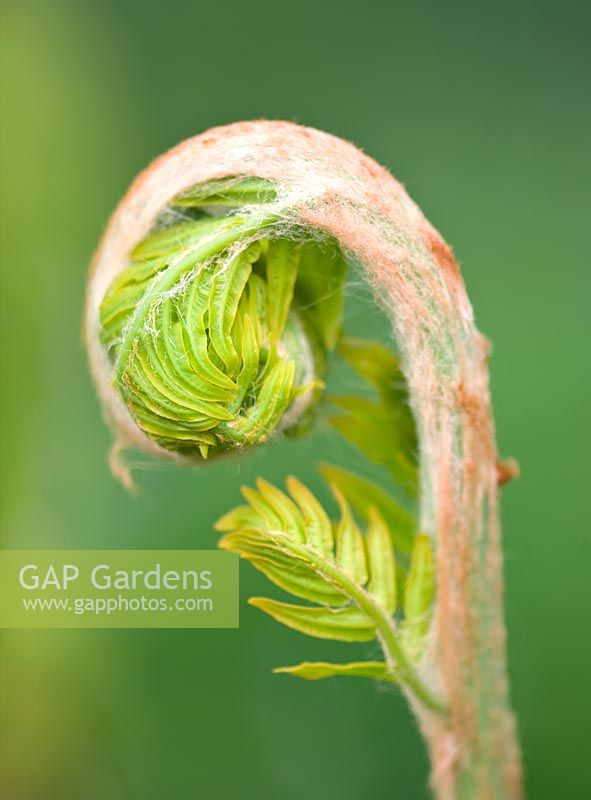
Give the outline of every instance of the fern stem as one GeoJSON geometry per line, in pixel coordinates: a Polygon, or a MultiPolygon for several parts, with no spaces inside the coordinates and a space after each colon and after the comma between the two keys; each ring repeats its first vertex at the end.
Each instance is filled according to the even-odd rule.
{"type": "Polygon", "coordinates": [[[388,620],[384,620],[380,625],[376,624],[380,635],[380,639],[384,653],[388,662],[397,665],[396,673],[401,683],[407,686],[424,707],[438,714],[449,715],[449,708],[445,702],[431,691],[415,670],[409,663],[399,642],[392,628],[392,623],[388,620]]]}

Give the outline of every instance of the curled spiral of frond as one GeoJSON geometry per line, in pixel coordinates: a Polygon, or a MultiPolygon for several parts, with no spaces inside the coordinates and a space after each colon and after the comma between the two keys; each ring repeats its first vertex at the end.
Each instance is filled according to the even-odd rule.
{"type": "Polygon", "coordinates": [[[148,236],[133,249],[129,265],[113,280],[100,305],[101,341],[111,360],[116,388],[138,427],[161,447],[189,457],[203,457],[264,442],[278,429],[287,430],[303,427],[321,387],[327,352],[334,347],[340,329],[342,300],[341,288],[345,263],[334,241],[281,221],[270,209],[276,194],[269,180],[231,178],[197,185],[173,199],[148,236]]]}

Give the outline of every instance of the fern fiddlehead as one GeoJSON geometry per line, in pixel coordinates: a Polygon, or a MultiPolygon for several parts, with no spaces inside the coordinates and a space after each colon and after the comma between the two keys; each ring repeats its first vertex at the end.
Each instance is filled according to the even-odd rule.
{"type": "MultiPolygon", "coordinates": [[[[499,555],[496,454],[487,385],[486,345],[475,329],[459,271],[449,249],[392,177],[350,145],[325,134],[285,123],[257,122],[217,129],[180,145],[139,177],[113,218],[90,273],[85,330],[91,366],[104,408],[122,446],[134,445],[160,456],[192,462],[261,444],[274,434],[305,428],[320,392],[327,354],[339,343],[344,261],[358,261],[394,324],[414,415],[408,413],[401,370],[390,353],[348,340],[340,342],[341,353],[376,388],[377,398],[335,397],[332,424],[369,458],[383,465],[410,497],[421,496],[418,521],[381,490],[332,466],[322,468],[340,507],[340,519],[334,525],[309,492],[293,478],[286,493],[264,482],[245,493],[248,504],[221,519],[222,546],[238,551],[281,588],[314,605],[296,605],[256,598],[253,603],[285,624],[320,637],[381,641],[385,661],[303,665],[284,669],[307,679],[335,675],[362,675],[401,683],[417,715],[433,760],[433,786],[440,798],[517,798],[520,794],[519,755],[506,691],[499,555]],[[355,516],[368,526],[363,535],[355,516]]],[[[112,465],[124,481],[129,477],[116,452],[112,465]]]]}
{"type": "Polygon", "coordinates": [[[101,342],[111,359],[116,388],[138,427],[162,448],[189,459],[260,444],[279,426],[286,430],[301,424],[320,387],[327,351],[333,347],[340,322],[340,301],[345,262],[333,242],[312,239],[302,230],[286,226],[266,208],[275,194],[269,181],[231,179],[202,185],[173,198],[168,215],[131,253],[131,263],[112,283],[100,306],[101,342]],[[198,213],[197,219],[175,221],[171,209],[185,209],[198,213]]]}

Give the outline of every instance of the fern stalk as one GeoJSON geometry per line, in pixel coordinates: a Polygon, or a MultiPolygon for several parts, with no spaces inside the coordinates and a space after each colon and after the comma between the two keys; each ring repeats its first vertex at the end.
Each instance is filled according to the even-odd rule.
{"type": "MultiPolygon", "coordinates": [[[[345,142],[321,132],[287,123],[258,121],[217,128],[177,146],[140,175],[115,213],[90,271],[85,332],[91,367],[105,411],[120,442],[112,462],[119,476],[129,483],[129,475],[119,456],[122,447],[134,445],[156,455],[186,461],[257,444],[307,415],[322,384],[322,366],[338,335],[334,313],[326,307],[320,318],[330,317],[330,325],[318,328],[319,315],[301,315],[329,294],[313,282],[298,284],[280,279],[288,267],[253,251],[240,288],[248,295],[248,268],[264,281],[270,297],[282,292],[287,304],[266,312],[257,340],[258,364],[253,365],[242,343],[253,334],[248,298],[236,302],[216,288],[218,298],[203,315],[184,292],[202,268],[194,260],[184,279],[180,261],[168,261],[161,269],[166,283],[176,269],[180,281],[166,290],[178,298],[175,317],[158,317],[163,301],[156,289],[159,267],[141,290],[149,300],[131,305],[131,319],[116,328],[120,306],[136,284],[129,257],[160,220],[166,237],[165,215],[175,208],[223,207],[248,213],[239,236],[247,247],[260,238],[335,242],[348,259],[358,263],[393,324],[418,433],[420,486],[420,529],[428,534],[436,553],[436,598],[418,656],[410,660],[402,626],[370,600],[364,574],[357,569],[357,579],[327,575],[352,597],[356,610],[314,611],[271,606],[295,627],[311,615],[326,620],[332,636],[372,637],[372,623],[381,640],[388,664],[367,666],[366,674],[397,674],[418,719],[431,756],[433,791],[442,800],[515,800],[521,796],[520,756],[508,696],[502,599],[502,563],[499,526],[497,457],[488,385],[488,343],[476,329],[460,271],[450,249],[389,172],[345,142]],[[169,324],[165,350],[154,321],[161,318],[186,326],[179,339],[169,324]],[[227,395],[221,380],[212,395],[212,377],[221,369],[232,383],[227,395]],[[290,335],[286,327],[288,305],[297,299],[290,335]],[[339,620],[360,618],[360,625],[337,630],[339,620]],[[242,182],[228,192],[227,176],[242,176],[242,182]],[[198,329],[204,340],[190,342],[187,336],[198,329]],[[197,406],[187,380],[201,398],[197,406]],[[239,390],[244,374],[246,391],[239,390]]],[[[295,527],[278,539],[271,523],[245,512],[233,535],[236,547],[277,578],[285,567],[288,536],[306,550],[306,562],[295,569],[295,591],[331,592],[322,582],[327,559],[346,560],[347,551],[326,552],[320,575],[309,558],[312,545],[298,529],[301,513],[279,499],[295,527]]],[[[243,249],[227,251],[234,228],[197,255],[201,266],[210,258],[230,265],[243,249]]],[[[345,539],[364,562],[362,539],[350,525],[345,539]]],[[[292,667],[311,678],[331,671],[330,665],[292,667]]],[[[320,255],[321,266],[307,276],[333,274],[333,259],[320,255]]],[[[332,674],[364,674],[357,664],[332,666],[332,674]]],[[[413,480],[407,464],[391,462],[401,480],[413,480]]],[[[395,426],[387,429],[393,452],[399,445],[395,426]]],[[[221,281],[222,266],[213,268],[214,287],[221,281]]],[[[341,408],[355,414],[361,407],[347,401],[341,408]]],[[[175,228],[176,246],[185,233],[175,228]]],[[[263,518],[273,510],[262,504],[263,518]]]]}

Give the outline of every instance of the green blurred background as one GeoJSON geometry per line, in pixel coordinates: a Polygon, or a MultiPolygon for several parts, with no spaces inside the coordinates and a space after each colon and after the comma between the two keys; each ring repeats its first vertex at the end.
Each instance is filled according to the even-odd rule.
{"type": "MultiPolygon", "coordinates": [[[[493,339],[492,382],[501,453],[519,458],[524,477],[503,492],[510,669],[531,798],[590,797],[588,754],[591,731],[589,694],[591,550],[588,511],[588,347],[591,88],[588,4],[570,2],[331,2],[154,2],[146,0],[16,0],[3,4],[1,28],[2,132],[2,391],[0,395],[2,542],[4,547],[212,547],[211,523],[238,498],[238,486],[260,474],[277,480],[292,471],[318,488],[314,464],[321,458],[351,459],[321,424],[306,442],[279,444],[252,458],[195,471],[155,467],[138,475],[142,493],[130,497],[110,476],[105,460],[110,438],[101,421],[79,339],[86,266],[107,218],[135,174],[167,147],[214,124],[246,118],[285,118],[319,127],[352,140],[394,172],[457,251],[481,329],[493,339]]],[[[340,646],[306,639],[273,623],[243,601],[267,587],[247,566],[242,571],[242,614],[240,631],[18,631],[2,635],[0,662],[1,796],[7,800],[124,800],[207,797],[220,798],[374,800],[426,798],[427,763],[418,734],[401,697],[361,681],[310,684],[270,674],[271,667],[313,657],[340,658],[340,646]]],[[[355,289],[347,318],[358,332],[384,330],[368,300],[355,289]]]]}

